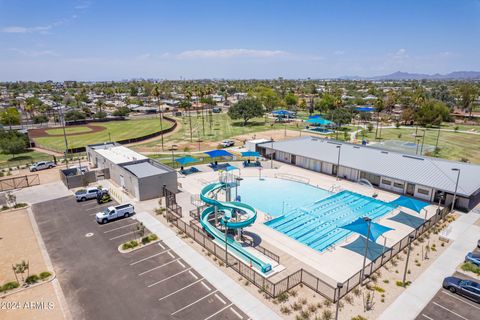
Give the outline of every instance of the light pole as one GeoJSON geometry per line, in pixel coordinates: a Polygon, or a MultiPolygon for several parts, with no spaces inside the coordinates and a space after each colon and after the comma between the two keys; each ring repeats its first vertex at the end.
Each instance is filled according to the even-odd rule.
{"type": "Polygon", "coordinates": [[[66,134],[65,123],[65,118],[63,114],[63,111],[61,107],[59,107],[59,112],[60,120],[62,125],[64,138],[65,144],[65,154],[64,152],[65,158],[66,166],[67,170],[69,168],[68,159],[68,143],[66,134]]]}
{"type": "Polygon", "coordinates": [[[371,219],[368,217],[363,217],[363,220],[368,223],[368,228],[366,240],[365,250],[362,268],[361,273],[361,281],[362,283],[365,277],[365,270],[366,260],[368,252],[368,240],[370,235],[371,219]]]}
{"type": "Polygon", "coordinates": [[[458,186],[459,183],[460,173],[461,170],[458,168],[454,168],[450,169],[453,171],[457,171],[457,177],[456,182],[455,189],[454,193],[451,208],[451,212],[452,210],[453,212],[456,199],[458,186]]]}
{"type": "Polygon", "coordinates": [[[336,175],[337,180],[339,180],[339,176],[340,162],[341,146],[342,145],[338,145],[335,147],[339,150],[338,151],[337,166],[336,175]]]}
{"type": "Polygon", "coordinates": [[[175,144],[171,146],[170,150],[172,153],[172,167],[176,168],[175,167],[175,159],[174,152],[177,148],[177,144],[176,146],[175,144]]]}
{"type": "Polygon", "coordinates": [[[338,320],[339,310],[340,296],[340,292],[343,287],[343,284],[341,283],[337,283],[337,292],[338,292],[337,296],[336,307],[335,320],[338,320]]]}
{"type": "Polygon", "coordinates": [[[164,151],[164,144],[163,127],[163,114],[159,103],[159,117],[160,121],[161,137],[161,143],[162,151],[164,151]]]}
{"type": "Polygon", "coordinates": [[[228,230],[227,223],[228,225],[229,216],[228,218],[225,214],[224,218],[225,222],[225,265],[227,269],[228,267],[228,243],[227,239],[228,240],[227,236],[228,230]]]}
{"type": "Polygon", "coordinates": [[[237,201],[238,193],[238,187],[240,183],[241,180],[242,182],[243,178],[239,177],[234,178],[236,179],[235,190],[235,201],[237,201]]]}
{"type": "Polygon", "coordinates": [[[423,155],[423,150],[425,137],[426,133],[426,129],[423,129],[422,143],[421,146],[420,155],[423,155]]]}
{"type": "Polygon", "coordinates": [[[273,153],[274,155],[273,147],[273,143],[274,141],[272,137],[271,139],[271,152],[270,156],[271,160],[271,169],[273,169],[273,153]]]}
{"type": "Polygon", "coordinates": [[[406,277],[408,266],[409,259],[411,248],[411,242],[413,241],[414,237],[413,235],[409,235],[408,249],[407,254],[406,262],[404,271],[403,280],[403,287],[406,287],[406,277]]]}
{"type": "Polygon", "coordinates": [[[418,155],[418,151],[419,147],[420,139],[417,138],[416,141],[417,141],[416,146],[416,155],[418,155]]]}
{"type": "Polygon", "coordinates": [[[435,152],[437,152],[438,148],[439,139],[440,135],[440,127],[439,127],[437,135],[435,148],[435,152]]]}

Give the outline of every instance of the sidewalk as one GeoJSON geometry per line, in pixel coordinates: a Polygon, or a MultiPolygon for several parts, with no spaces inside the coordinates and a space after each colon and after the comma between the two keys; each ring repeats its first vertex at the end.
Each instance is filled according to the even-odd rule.
{"type": "Polygon", "coordinates": [[[398,319],[401,313],[403,319],[414,319],[423,309],[429,302],[440,288],[444,278],[453,274],[456,268],[464,259],[465,255],[475,247],[480,237],[480,226],[473,225],[480,217],[480,211],[477,209],[467,214],[462,214],[461,217],[450,225],[451,229],[447,237],[454,241],[439,258],[412,283],[412,285],[401,294],[382,314],[379,318],[381,320],[394,320],[398,319]]]}
{"type": "Polygon", "coordinates": [[[207,280],[211,283],[229,299],[252,319],[266,319],[273,320],[282,318],[243,288],[235,281],[226,275],[204,257],[188,245],[178,238],[174,231],[164,225],[147,212],[140,212],[135,215],[136,219],[141,222],[150,230],[155,233],[178,255],[189,264],[207,280]]]}

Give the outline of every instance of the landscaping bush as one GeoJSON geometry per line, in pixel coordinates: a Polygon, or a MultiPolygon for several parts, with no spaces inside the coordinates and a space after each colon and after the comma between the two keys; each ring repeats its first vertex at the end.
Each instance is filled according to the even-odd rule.
{"type": "MultiPolygon", "coordinates": [[[[404,285],[402,281],[396,281],[396,285],[400,287],[403,287],[404,285]]],[[[406,287],[411,284],[411,281],[406,281],[405,283],[405,287],[406,287]]]]}
{"type": "Polygon", "coordinates": [[[461,269],[464,271],[466,271],[474,273],[478,275],[480,275],[480,267],[477,266],[470,262],[468,262],[463,264],[462,263],[461,269]]]}
{"type": "Polygon", "coordinates": [[[45,272],[41,272],[39,275],[39,277],[42,281],[43,280],[51,276],[51,273],[47,271],[43,271],[45,272]]]}
{"type": "Polygon", "coordinates": [[[374,286],[373,289],[378,292],[382,293],[386,291],[382,288],[378,286],[374,286]]]}
{"type": "Polygon", "coordinates": [[[40,279],[38,275],[34,274],[32,275],[31,275],[25,279],[25,282],[29,284],[33,284],[39,281],[40,279]]]}
{"type": "Polygon", "coordinates": [[[1,289],[0,291],[5,292],[9,290],[11,290],[19,287],[19,283],[15,281],[10,282],[6,283],[1,287],[0,288],[1,289]]]}
{"type": "Polygon", "coordinates": [[[20,208],[28,206],[28,204],[26,203],[18,203],[14,205],[14,208],[20,208]]]}
{"type": "Polygon", "coordinates": [[[351,320],[366,320],[368,319],[360,315],[358,315],[356,316],[351,318],[351,320]]]}
{"type": "Polygon", "coordinates": [[[122,249],[125,250],[132,249],[138,246],[138,242],[136,240],[132,240],[127,242],[122,245],[122,249]]]}
{"type": "Polygon", "coordinates": [[[3,205],[1,208],[2,212],[3,210],[7,210],[10,208],[6,205],[3,205]]]}

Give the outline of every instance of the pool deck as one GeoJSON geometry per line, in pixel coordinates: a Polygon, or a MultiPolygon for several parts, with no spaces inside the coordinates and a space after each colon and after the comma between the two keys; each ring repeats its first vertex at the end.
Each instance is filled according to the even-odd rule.
{"type": "MultiPolygon", "coordinates": [[[[358,235],[353,235],[338,243],[331,249],[321,252],[315,250],[263,224],[269,219],[264,213],[258,210],[258,217],[255,224],[245,229],[260,236],[262,240],[261,245],[271,250],[280,256],[281,264],[285,267],[284,271],[272,276],[271,280],[275,281],[283,278],[290,273],[303,268],[313,273],[329,284],[335,286],[337,282],[345,281],[361,269],[364,256],[341,247],[358,239],[358,235]]],[[[272,170],[270,160],[262,163],[264,167],[261,171],[261,176],[274,178],[276,174],[289,174],[309,179],[309,184],[329,191],[333,184],[344,189],[368,196],[372,196],[372,189],[354,182],[346,180],[338,180],[334,177],[274,161],[272,170]]],[[[188,211],[196,208],[191,202],[191,196],[199,193],[202,187],[209,183],[218,181],[219,172],[213,172],[207,165],[195,166],[203,172],[185,176],[179,177],[182,193],[178,194],[177,201],[183,208],[185,219],[189,221],[188,211]]],[[[387,219],[399,214],[400,210],[397,208],[376,221],[381,224],[396,229],[386,233],[386,246],[389,247],[397,242],[413,230],[410,226],[387,219]]],[[[259,168],[243,168],[239,171],[232,171],[233,174],[245,177],[259,177],[259,168]]],[[[375,188],[375,193],[379,194],[376,199],[389,202],[399,197],[399,195],[375,188]]],[[[401,207],[402,211],[415,217],[424,219],[425,213],[419,214],[409,209],[401,207]]],[[[427,219],[435,214],[436,206],[431,205],[426,207],[427,219]]],[[[384,238],[380,237],[377,241],[380,245],[384,245],[384,238]]],[[[241,163],[231,163],[241,168],[241,163]]]]}

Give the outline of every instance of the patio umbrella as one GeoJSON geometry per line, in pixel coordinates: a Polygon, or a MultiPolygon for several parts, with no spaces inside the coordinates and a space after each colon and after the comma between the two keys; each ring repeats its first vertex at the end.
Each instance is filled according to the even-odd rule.
{"type": "Polygon", "coordinates": [[[237,170],[241,170],[237,167],[232,165],[229,165],[225,167],[225,171],[229,172],[227,171],[237,170]]]}
{"type": "Polygon", "coordinates": [[[232,156],[234,155],[225,150],[219,149],[221,150],[213,150],[205,152],[203,152],[209,156],[209,157],[214,158],[224,156],[232,156]]]}
{"type": "Polygon", "coordinates": [[[429,205],[427,202],[422,201],[408,197],[404,196],[400,196],[400,197],[390,202],[390,203],[398,206],[402,206],[406,208],[408,208],[417,212],[420,213],[423,208],[429,205]]]}
{"type": "Polygon", "coordinates": [[[245,152],[241,152],[242,157],[260,157],[260,153],[253,151],[249,151],[245,152]]]}
{"type": "Polygon", "coordinates": [[[175,161],[183,166],[189,163],[198,162],[199,160],[192,157],[187,156],[185,157],[177,158],[175,161]]]}
{"type": "Polygon", "coordinates": [[[368,217],[361,217],[349,224],[345,225],[340,228],[352,231],[361,235],[365,237],[365,250],[363,262],[363,266],[361,271],[362,275],[362,281],[364,277],[364,272],[368,250],[368,246],[369,240],[376,242],[377,238],[384,233],[394,229],[384,226],[374,222],[368,217]]]}
{"type": "Polygon", "coordinates": [[[307,120],[305,122],[318,125],[322,125],[324,126],[333,124],[333,122],[322,118],[320,117],[316,117],[314,118],[310,118],[307,120]]]}

